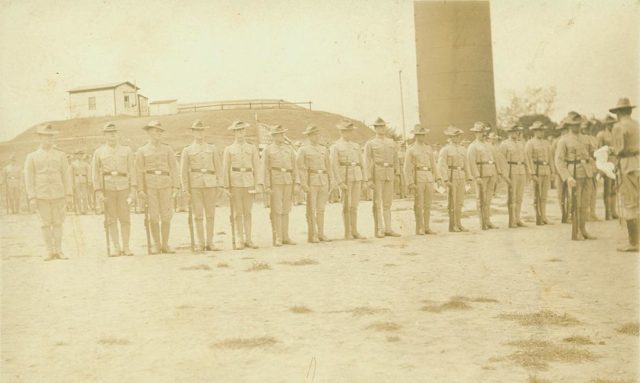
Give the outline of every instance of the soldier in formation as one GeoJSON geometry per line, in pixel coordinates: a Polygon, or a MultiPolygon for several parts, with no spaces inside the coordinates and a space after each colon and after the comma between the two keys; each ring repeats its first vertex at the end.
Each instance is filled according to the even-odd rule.
{"type": "Polygon", "coordinates": [[[469,231],[461,225],[462,208],[464,203],[465,189],[471,181],[471,175],[469,171],[468,161],[465,148],[460,145],[460,137],[463,133],[462,130],[450,125],[443,133],[448,137],[448,143],[439,151],[438,160],[439,173],[445,183],[447,184],[448,191],[449,232],[464,232],[469,231]]]}
{"type": "Polygon", "coordinates": [[[23,179],[22,174],[22,168],[17,163],[16,156],[12,153],[9,158],[9,163],[4,167],[2,176],[5,189],[5,199],[7,211],[7,214],[20,214],[20,204],[22,192],[22,183],[23,179]]]}
{"type": "Polygon", "coordinates": [[[499,228],[491,222],[490,212],[491,210],[491,199],[497,179],[498,171],[495,159],[491,147],[486,143],[487,131],[484,123],[480,122],[476,122],[470,130],[475,134],[475,140],[469,144],[467,152],[468,162],[471,175],[476,182],[477,204],[477,208],[480,220],[481,230],[494,229],[499,228]]]}
{"type": "Polygon", "coordinates": [[[510,183],[508,189],[509,228],[523,227],[527,226],[521,221],[521,210],[523,199],[524,190],[527,174],[531,174],[525,160],[524,145],[522,141],[522,132],[523,128],[516,124],[506,129],[509,135],[508,139],[503,141],[500,145],[500,150],[506,161],[507,172],[510,183]]]}
{"type": "Polygon", "coordinates": [[[84,161],[84,153],[81,149],[74,152],[74,159],[71,163],[71,168],[73,184],[73,196],[74,200],[73,203],[75,214],[86,214],[89,208],[89,199],[88,199],[90,179],[90,165],[84,161]]]}
{"type": "Polygon", "coordinates": [[[534,133],[533,137],[525,144],[525,155],[528,166],[531,172],[532,185],[534,190],[534,205],[536,209],[536,225],[550,224],[546,214],[547,199],[550,186],[550,180],[554,175],[553,156],[550,142],[544,138],[546,128],[543,123],[539,121],[535,121],[528,129],[534,133]]]}

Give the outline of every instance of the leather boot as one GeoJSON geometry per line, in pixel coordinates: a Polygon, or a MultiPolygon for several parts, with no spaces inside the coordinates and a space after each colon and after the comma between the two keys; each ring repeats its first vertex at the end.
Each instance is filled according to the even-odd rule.
{"type": "Polygon", "coordinates": [[[66,259],[63,253],[61,248],[63,232],[63,228],[62,225],[54,225],[52,228],[53,243],[54,253],[58,259],[66,259]]]}
{"type": "Polygon", "coordinates": [[[519,227],[526,227],[527,225],[522,222],[521,219],[521,204],[516,204],[515,207],[515,222],[518,228],[519,227]]]}
{"type": "Polygon", "coordinates": [[[324,210],[318,210],[317,213],[316,217],[317,227],[317,237],[319,241],[328,242],[332,241],[324,235],[324,210]]]}
{"type": "Polygon", "coordinates": [[[292,241],[290,237],[289,236],[289,214],[283,214],[282,217],[282,243],[288,245],[296,245],[296,242],[292,241]]]}
{"type": "Polygon", "coordinates": [[[46,249],[47,249],[47,256],[44,261],[47,261],[55,259],[55,252],[53,244],[53,239],[52,228],[49,226],[42,226],[41,231],[42,229],[42,234],[46,249]]]}
{"type": "Polygon", "coordinates": [[[274,246],[278,247],[282,246],[282,223],[281,219],[282,215],[274,213],[272,213],[272,229],[275,234],[275,239],[274,246]]]}
{"type": "Polygon", "coordinates": [[[214,217],[211,217],[206,219],[206,239],[205,244],[206,242],[206,247],[210,247],[215,248],[213,244],[214,228],[214,217]]]}
{"type": "Polygon", "coordinates": [[[176,252],[169,246],[168,242],[170,233],[170,222],[168,221],[161,222],[162,245],[162,252],[168,254],[173,254],[176,252]]]}
{"type": "Polygon", "coordinates": [[[357,209],[352,209],[351,208],[350,213],[351,232],[354,239],[365,239],[367,238],[361,235],[360,234],[357,229],[357,209]]]}
{"type": "Polygon", "coordinates": [[[244,223],[245,239],[245,243],[244,241],[245,246],[249,248],[254,249],[258,248],[252,241],[252,218],[251,213],[247,213],[249,214],[244,214],[244,223]]]}
{"type": "Polygon", "coordinates": [[[195,239],[197,246],[195,247],[204,248],[205,243],[204,232],[204,224],[203,220],[197,220],[196,218],[195,223],[195,235],[194,241],[195,239]]]}
{"type": "Polygon", "coordinates": [[[155,221],[151,221],[149,224],[152,240],[153,243],[151,247],[150,253],[152,254],[156,254],[160,253],[161,247],[159,222],[155,221]]]}
{"type": "Polygon", "coordinates": [[[117,224],[118,223],[114,222],[108,225],[109,232],[111,240],[112,245],[111,252],[109,255],[111,257],[115,256],[119,256],[121,255],[119,235],[117,224]]]}
{"type": "Polygon", "coordinates": [[[342,216],[343,214],[344,232],[344,236],[346,240],[349,240],[353,239],[351,231],[351,218],[350,211],[348,210],[343,209],[342,216]]]}
{"type": "Polygon", "coordinates": [[[589,234],[586,229],[586,218],[588,214],[588,206],[586,207],[580,207],[579,218],[578,216],[579,224],[579,228],[583,238],[587,240],[596,239],[596,237],[589,234]]]}
{"type": "Polygon", "coordinates": [[[122,240],[122,254],[126,256],[133,256],[133,254],[130,249],[129,241],[130,237],[130,223],[121,223],[120,227],[122,240]]]}
{"type": "Polygon", "coordinates": [[[236,231],[235,240],[235,249],[239,250],[244,249],[244,243],[245,243],[244,239],[244,235],[243,216],[241,215],[237,215],[234,219],[235,231],[236,231]]]}

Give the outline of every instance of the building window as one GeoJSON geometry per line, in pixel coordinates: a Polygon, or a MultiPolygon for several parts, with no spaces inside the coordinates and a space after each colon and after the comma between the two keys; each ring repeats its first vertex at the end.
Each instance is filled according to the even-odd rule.
{"type": "Polygon", "coordinates": [[[125,94],[124,99],[125,108],[130,108],[130,99],[128,95],[126,95],[125,94]]]}
{"type": "Polygon", "coordinates": [[[94,97],[89,97],[88,100],[88,109],[91,110],[96,110],[96,98],[94,97]]]}

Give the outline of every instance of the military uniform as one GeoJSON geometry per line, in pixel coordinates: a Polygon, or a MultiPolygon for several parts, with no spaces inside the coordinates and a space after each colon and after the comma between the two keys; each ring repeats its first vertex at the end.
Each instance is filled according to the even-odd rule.
{"type": "MultiPolygon", "coordinates": [[[[63,258],[62,247],[63,225],[65,217],[65,199],[70,199],[72,195],[72,187],[71,174],[66,156],[63,152],[50,147],[50,148],[41,147],[27,156],[25,163],[25,180],[27,196],[31,204],[35,204],[40,218],[44,241],[48,251],[48,256],[47,260],[63,258]]],[[[52,129],[51,125],[46,125],[38,129],[38,135],[55,135],[59,133],[52,129]]]]}
{"type": "MultiPolygon", "coordinates": [[[[133,152],[130,147],[117,144],[113,146],[105,143],[95,150],[91,165],[93,180],[93,186],[98,196],[104,198],[104,212],[109,232],[109,237],[113,246],[112,256],[125,255],[132,255],[129,245],[130,231],[130,204],[134,199],[137,187],[137,177],[133,152]],[[120,225],[120,232],[122,239],[121,247],[118,229],[118,221],[120,225]]],[[[109,123],[102,129],[105,133],[117,131],[116,125],[109,123]]]]}
{"type": "MultiPolygon", "coordinates": [[[[520,220],[520,215],[523,198],[524,189],[526,177],[529,172],[527,163],[525,159],[524,144],[519,140],[515,140],[510,138],[500,143],[500,150],[506,161],[508,176],[511,184],[509,188],[509,227],[522,227],[526,225],[520,220]]],[[[508,132],[519,131],[519,126],[513,126],[507,130],[508,132]]]]}
{"type": "MultiPolygon", "coordinates": [[[[605,220],[617,219],[618,215],[616,205],[616,192],[617,194],[616,180],[607,177],[603,177],[604,181],[603,200],[605,208],[605,220]]],[[[607,127],[600,131],[596,136],[598,148],[605,146],[612,148],[613,146],[613,136],[611,130],[612,125],[617,120],[609,115],[608,114],[604,121],[601,122],[607,127]]],[[[608,161],[615,164],[617,163],[617,157],[612,152],[609,156],[608,161]]]]}
{"type": "MultiPolygon", "coordinates": [[[[491,222],[490,214],[492,195],[496,184],[498,173],[496,162],[491,148],[486,142],[476,139],[468,145],[467,154],[470,174],[476,180],[477,202],[480,217],[481,229],[485,230],[496,227],[491,222]]],[[[483,123],[476,123],[470,131],[476,133],[484,133],[485,129],[483,123]]]]}
{"type": "MultiPolygon", "coordinates": [[[[539,197],[541,220],[541,224],[549,224],[546,214],[546,207],[551,178],[553,177],[553,154],[551,150],[551,145],[549,141],[545,139],[541,139],[534,136],[525,144],[525,150],[526,160],[532,176],[538,179],[533,181],[534,193],[534,199],[536,194],[536,187],[539,197]]],[[[544,129],[544,126],[536,121],[530,128],[530,130],[544,129]]],[[[534,206],[538,202],[534,200],[534,206]]]]}
{"type": "MultiPolygon", "coordinates": [[[[564,132],[559,136],[554,139],[551,144],[551,152],[554,159],[552,168],[553,167],[555,170],[557,198],[561,212],[561,223],[568,223],[570,219],[570,209],[571,211],[568,189],[557,169],[555,161],[555,157],[557,150],[558,142],[568,133],[564,132]]],[[[561,122],[556,128],[561,130],[565,128],[561,122]]]]}
{"type": "MultiPolygon", "coordinates": [[[[430,212],[434,194],[434,181],[442,181],[439,174],[435,159],[435,155],[431,147],[427,144],[421,143],[416,140],[408,149],[405,154],[403,169],[404,177],[410,190],[414,190],[414,213],[416,221],[416,234],[420,235],[429,234],[435,234],[430,228],[430,212]]],[[[426,129],[417,126],[414,130],[414,135],[423,135],[427,133],[426,129]]]]}
{"type": "MultiPolygon", "coordinates": [[[[571,208],[576,214],[572,216],[572,220],[578,220],[573,223],[577,225],[585,240],[593,238],[586,232],[586,221],[590,196],[593,191],[593,184],[591,178],[594,174],[594,170],[590,163],[591,157],[588,152],[588,146],[580,136],[580,134],[569,132],[558,141],[555,157],[556,168],[563,182],[567,182],[568,179],[574,179],[576,183],[575,189],[577,206],[571,208]]],[[[575,125],[581,123],[581,117],[574,115],[569,115],[565,120],[564,124],[575,125]]]]}
{"type": "Polygon", "coordinates": [[[12,162],[5,166],[3,170],[3,178],[6,192],[7,214],[18,214],[20,211],[20,203],[22,191],[22,168],[14,163],[13,155],[11,158],[12,162]]]}
{"type": "MultiPolygon", "coordinates": [[[[234,211],[233,214],[234,224],[239,245],[234,244],[234,248],[241,249],[245,247],[256,248],[251,240],[252,228],[252,217],[251,213],[253,201],[253,197],[249,190],[255,190],[262,184],[259,171],[259,156],[256,146],[245,142],[235,142],[225,148],[223,155],[224,187],[228,189],[230,194],[230,202],[233,206],[234,211]]],[[[244,129],[249,126],[247,123],[236,121],[227,129],[232,130],[244,129]]]]}
{"type": "MultiPolygon", "coordinates": [[[[362,182],[367,180],[362,168],[363,164],[361,150],[359,144],[341,137],[330,148],[331,165],[337,184],[342,188],[343,218],[345,239],[360,239],[365,238],[360,235],[357,229],[358,206],[360,199],[362,186],[362,182]]],[[[355,129],[352,123],[344,121],[336,125],[339,130],[353,130],[355,129]]]]}
{"type": "MultiPolygon", "coordinates": [[[[154,243],[151,253],[155,253],[159,251],[166,253],[173,253],[168,243],[171,221],[173,214],[172,197],[177,193],[180,183],[178,169],[173,150],[169,145],[162,143],[155,144],[150,142],[137,149],[135,162],[137,171],[137,179],[143,186],[143,191],[148,204],[149,226],[154,243]]],[[[164,130],[158,121],[151,121],[144,129],[157,129],[164,130]]]]}
{"type": "MultiPolygon", "coordinates": [[[[390,138],[376,136],[368,141],[364,147],[364,166],[366,177],[372,185],[374,191],[373,195],[374,203],[374,218],[377,223],[375,237],[394,236],[399,236],[391,229],[391,207],[393,199],[395,177],[399,170],[399,165],[396,147],[394,140],[390,138]],[[384,218],[384,228],[382,224],[384,218]]],[[[386,126],[386,123],[379,117],[373,126],[386,126]]]]}
{"type": "MultiPolygon", "coordinates": [[[[71,164],[72,177],[74,190],[74,208],[76,213],[86,214],[89,207],[88,195],[89,191],[90,175],[90,165],[85,162],[80,158],[76,158],[71,164]]],[[[77,150],[76,155],[82,154],[83,153],[77,150]]]]}
{"type": "MultiPolygon", "coordinates": [[[[310,242],[324,241],[328,240],[324,233],[324,214],[329,192],[335,188],[335,180],[331,168],[329,150],[320,144],[309,143],[302,146],[298,152],[296,161],[301,185],[308,190],[307,197],[307,219],[310,242]]],[[[310,126],[302,133],[306,135],[314,134],[318,134],[319,130],[316,126],[310,126]]]]}
{"type": "MultiPolygon", "coordinates": [[[[439,173],[448,186],[449,192],[448,202],[449,218],[449,231],[453,232],[468,231],[461,224],[461,216],[465,193],[465,182],[471,181],[471,175],[469,171],[468,161],[465,148],[454,142],[450,142],[439,150],[438,161],[439,173]]],[[[460,129],[450,126],[445,130],[444,134],[450,136],[456,136],[463,133],[460,129]]]]}

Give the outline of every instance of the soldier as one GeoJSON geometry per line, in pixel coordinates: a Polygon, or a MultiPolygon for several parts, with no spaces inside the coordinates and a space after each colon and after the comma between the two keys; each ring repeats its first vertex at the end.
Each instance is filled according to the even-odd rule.
{"type": "Polygon", "coordinates": [[[336,125],[340,132],[340,137],[330,148],[331,163],[335,179],[342,192],[343,216],[345,239],[366,239],[364,236],[360,235],[357,229],[358,203],[359,204],[362,187],[363,182],[367,180],[362,168],[362,154],[359,146],[356,142],[352,141],[352,134],[355,129],[354,123],[344,120],[336,125]]]}
{"type": "Polygon", "coordinates": [[[104,214],[112,246],[110,256],[133,256],[129,245],[130,231],[130,204],[135,200],[137,188],[137,178],[134,154],[130,147],[119,144],[119,138],[118,129],[114,123],[107,123],[103,129],[105,143],[95,150],[91,166],[92,181],[96,196],[96,203],[104,206],[104,214]],[[118,221],[120,225],[120,232],[122,239],[121,247],[118,229],[118,221]]]}
{"type": "Polygon", "coordinates": [[[599,220],[595,213],[596,205],[596,201],[597,179],[596,180],[597,171],[595,164],[595,158],[593,154],[598,147],[597,140],[591,133],[595,127],[596,121],[592,121],[585,117],[583,117],[580,128],[581,130],[580,139],[584,142],[587,147],[587,151],[590,155],[590,159],[587,165],[591,167],[592,169],[590,180],[593,184],[593,188],[590,194],[590,198],[588,206],[588,212],[585,218],[589,221],[599,221],[599,220]]]}
{"type": "Polygon", "coordinates": [[[42,143],[39,148],[27,156],[25,163],[25,180],[27,194],[30,206],[38,211],[40,218],[44,241],[48,251],[48,256],[44,260],[65,259],[61,246],[63,231],[63,225],[65,217],[65,200],[72,199],[72,189],[71,174],[66,156],[64,153],[54,148],[54,138],[59,132],[54,130],[49,123],[36,129],[42,143]]]}
{"type": "MultiPolygon", "coordinates": [[[[495,196],[497,192],[498,184],[502,181],[508,185],[510,185],[510,181],[505,174],[507,173],[506,168],[506,161],[500,150],[499,146],[500,142],[500,136],[495,133],[491,132],[491,127],[485,124],[485,132],[487,139],[485,142],[490,148],[496,164],[496,169],[499,176],[496,180],[493,190],[490,190],[489,198],[491,199],[495,196]]],[[[489,207],[491,204],[489,202],[489,207]]]]}
{"type": "Polygon", "coordinates": [[[500,144],[500,150],[506,161],[508,176],[510,181],[508,201],[509,219],[509,228],[527,227],[520,219],[520,215],[526,178],[527,174],[530,174],[525,158],[524,146],[522,141],[520,141],[521,133],[521,127],[516,124],[505,130],[509,133],[509,138],[500,144]]]}
{"type": "Polygon", "coordinates": [[[309,242],[314,243],[321,241],[326,242],[331,241],[324,235],[324,214],[329,192],[336,188],[334,176],[331,170],[329,150],[323,146],[319,144],[320,135],[320,131],[318,127],[314,125],[309,125],[302,134],[308,137],[309,142],[301,147],[298,153],[296,162],[300,178],[301,188],[308,194],[307,203],[307,221],[309,233],[309,242]]]}
{"type": "MultiPolygon", "coordinates": [[[[586,231],[586,221],[590,196],[593,191],[593,184],[590,178],[593,176],[593,170],[589,163],[591,158],[587,149],[588,147],[580,137],[580,126],[582,122],[582,118],[577,114],[570,113],[563,121],[561,125],[568,125],[570,129],[569,133],[563,136],[558,142],[555,157],[556,168],[563,182],[566,182],[568,188],[574,192],[575,204],[571,206],[574,213],[572,217],[572,222],[582,235],[583,239],[596,239],[586,231]]],[[[579,241],[579,235],[574,238],[579,241]]]]}
{"type": "Polygon", "coordinates": [[[213,242],[215,214],[219,186],[223,185],[223,174],[221,160],[221,154],[215,146],[204,141],[204,131],[210,127],[204,125],[202,121],[196,120],[190,128],[194,139],[193,143],[183,149],[181,157],[181,169],[182,191],[191,205],[195,222],[198,244],[194,251],[218,251],[213,242]],[[203,222],[206,216],[206,239],[203,222]]]}
{"type": "Polygon", "coordinates": [[[614,126],[612,130],[613,151],[619,159],[619,167],[618,176],[621,180],[619,184],[624,202],[624,216],[626,220],[629,241],[629,245],[616,249],[622,252],[638,252],[639,248],[639,231],[638,222],[640,218],[639,203],[640,171],[640,156],[639,152],[640,142],[640,129],[637,121],[631,118],[632,109],[636,107],[627,98],[623,98],[618,101],[616,106],[608,111],[617,115],[618,121],[614,126]]]}
{"type": "MultiPolygon", "coordinates": [[[[605,209],[605,220],[618,219],[618,215],[616,205],[616,194],[617,192],[616,181],[608,177],[604,177],[604,184],[603,197],[605,209]]],[[[617,120],[609,114],[601,122],[604,127],[597,135],[598,147],[608,146],[609,148],[613,148],[613,137],[611,132],[613,125],[617,120]]],[[[612,152],[609,157],[609,162],[617,163],[617,158],[612,152]]]]}
{"type": "Polygon", "coordinates": [[[294,196],[295,185],[299,184],[299,180],[295,157],[295,152],[292,146],[285,144],[285,140],[284,133],[288,130],[278,125],[269,126],[272,139],[272,143],[265,148],[264,159],[264,177],[265,193],[270,194],[270,204],[272,229],[275,235],[274,246],[291,245],[297,244],[289,238],[289,216],[294,196]]]}
{"type": "Polygon", "coordinates": [[[236,228],[234,234],[239,240],[239,245],[233,243],[234,249],[242,249],[246,247],[254,249],[258,247],[251,241],[252,231],[252,212],[253,197],[250,191],[258,190],[263,185],[259,176],[259,157],[257,148],[253,145],[246,142],[245,135],[249,124],[241,121],[236,121],[227,129],[234,132],[235,138],[233,143],[225,148],[223,155],[224,186],[230,196],[230,203],[233,207],[232,228],[236,228]]]}
{"type": "Polygon", "coordinates": [[[173,151],[169,145],[161,142],[162,137],[165,130],[158,121],[152,120],[143,127],[149,137],[148,143],[138,149],[136,155],[137,180],[142,183],[142,189],[138,191],[139,197],[147,202],[149,219],[149,229],[154,242],[149,250],[151,254],[163,253],[172,254],[176,252],[168,244],[173,211],[172,200],[178,193],[180,181],[178,173],[177,165],[173,151]]]}
{"type": "Polygon", "coordinates": [[[84,152],[80,150],[76,150],[74,153],[75,158],[71,163],[71,167],[74,191],[74,209],[76,214],[80,213],[80,214],[85,215],[88,208],[88,194],[90,169],[90,165],[82,160],[84,152]]]}
{"type": "Polygon", "coordinates": [[[399,165],[396,147],[394,140],[386,136],[387,126],[384,120],[378,118],[373,125],[376,132],[376,136],[368,141],[364,147],[364,164],[366,177],[368,181],[367,186],[373,190],[373,211],[375,227],[375,237],[382,238],[386,236],[399,237],[400,235],[392,230],[391,225],[391,207],[393,199],[395,174],[399,171],[399,165]],[[384,226],[382,221],[384,218],[384,226]]]}
{"type": "Polygon", "coordinates": [[[546,128],[543,123],[539,121],[535,121],[528,129],[533,132],[534,136],[525,144],[525,152],[526,158],[533,182],[534,192],[534,204],[537,210],[537,217],[536,224],[538,225],[550,223],[546,215],[546,208],[548,192],[550,187],[550,179],[554,176],[553,172],[554,168],[552,167],[553,159],[550,142],[544,138],[546,128]]]}
{"type": "Polygon", "coordinates": [[[92,169],[91,165],[93,161],[92,156],[86,153],[82,160],[89,165],[89,174],[88,179],[90,180],[87,186],[88,188],[87,193],[87,197],[88,209],[93,212],[97,211],[96,210],[95,197],[95,190],[92,182],[93,178],[92,169]]]}
{"type": "Polygon", "coordinates": [[[413,132],[415,141],[408,149],[405,155],[403,167],[404,178],[408,185],[409,191],[414,193],[414,211],[416,222],[416,234],[421,235],[430,234],[435,235],[436,233],[430,229],[430,214],[434,191],[434,181],[440,185],[442,181],[437,168],[434,153],[431,147],[426,141],[426,134],[430,131],[416,124],[413,132]]]}
{"type": "Polygon", "coordinates": [[[20,212],[21,189],[22,179],[22,169],[17,163],[15,155],[11,154],[9,158],[9,164],[6,165],[3,170],[3,178],[6,190],[6,196],[5,194],[7,209],[7,214],[19,214],[20,212]]]}
{"type": "MultiPolygon", "coordinates": [[[[571,219],[570,212],[571,208],[570,205],[569,194],[567,185],[563,181],[561,176],[557,170],[555,159],[555,156],[557,152],[557,147],[558,143],[563,137],[569,133],[568,125],[562,120],[555,129],[561,133],[551,142],[551,148],[552,156],[554,156],[553,167],[555,169],[556,179],[556,185],[559,203],[561,210],[561,223],[569,223],[571,219]]],[[[569,116],[579,116],[579,114],[572,111],[569,116]]]]}
{"type": "Polygon", "coordinates": [[[466,150],[459,143],[462,130],[450,125],[443,133],[448,137],[448,143],[439,151],[438,160],[439,174],[447,185],[449,190],[448,202],[449,220],[449,232],[466,232],[468,230],[462,226],[461,221],[462,208],[464,203],[465,186],[469,184],[471,180],[471,175],[469,171],[468,160],[466,154],[466,150]]]}
{"type": "Polygon", "coordinates": [[[474,133],[476,138],[469,146],[467,152],[467,156],[470,174],[476,181],[477,201],[480,221],[482,230],[493,229],[499,228],[492,224],[490,215],[491,199],[497,178],[498,172],[496,162],[491,148],[486,142],[486,129],[484,123],[480,122],[476,122],[470,131],[474,133]]]}

